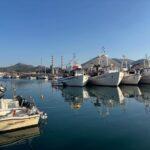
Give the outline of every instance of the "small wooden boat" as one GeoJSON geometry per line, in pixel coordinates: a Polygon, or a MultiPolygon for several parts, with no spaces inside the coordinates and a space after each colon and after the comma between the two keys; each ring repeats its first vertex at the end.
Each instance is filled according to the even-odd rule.
{"type": "Polygon", "coordinates": [[[14,115],[14,111],[16,110],[13,110],[12,113],[12,115],[2,118],[0,118],[0,129],[1,133],[3,131],[8,131],[17,129],[21,128],[25,128],[26,127],[38,125],[40,117],[40,114],[37,114],[29,115],[26,113],[21,114],[20,111],[14,115]]]}
{"type": "Polygon", "coordinates": [[[150,84],[150,56],[149,58],[146,54],[146,59],[144,60],[143,69],[141,69],[141,73],[142,77],[140,81],[140,83],[145,84],[150,84]]]}
{"type": "Polygon", "coordinates": [[[39,121],[42,116],[43,119],[43,113],[38,110],[34,103],[29,101],[25,99],[20,96],[15,97],[17,98],[11,99],[1,99],[0,104],[1,108],[0,109],[0,132],[8,131],[13,130],[14,130],[27,127],[38,125],[39,121]]]}

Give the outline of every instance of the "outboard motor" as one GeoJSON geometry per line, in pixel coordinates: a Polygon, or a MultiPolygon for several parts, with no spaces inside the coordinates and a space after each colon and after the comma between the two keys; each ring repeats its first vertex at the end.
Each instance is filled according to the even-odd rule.
{"type": "Polygon", "coordinates": [[[19,102],[19,106],[21,107],[25,107],[31,109],[34,105],[34,103],[28,101],[24,98],[21,96],[17,96],[16,98],[19,102]]]}
{"type": "Polygon", "coordinates": [[[19,104],[20,108],[21,107],[23,102],[23,98],[22,97],[18,95],[17,97],[16,95],[16,100],[18,100],[19,104]]]}

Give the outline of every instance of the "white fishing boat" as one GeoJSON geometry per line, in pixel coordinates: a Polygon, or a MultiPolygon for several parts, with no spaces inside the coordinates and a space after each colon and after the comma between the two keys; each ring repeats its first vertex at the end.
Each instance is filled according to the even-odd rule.
{"type": "Polygon", "coordinates": [[[74,75],[72,76],[67,77],[63,79],[62,83],[64,84],[62,85],[71,86],[77,86],[82,87],[86,85],[88,81],[89,78],[88,75],[85,75],[83,70],[79,69],[73,71],[74,73],[74,75]]]}
{"type": "Polygon", "coordinates": [[[123,78],[123,74],[124,76],[123,72],[121,72],[117,70],[110,70],[103,72],[103,73],[96,76],[90,77],[89,79],[89,83],[94,84],[92,85],[96,85],[111,86],[118,86],[123,78]]]}
{"type": "Polygon", "coordinates": [[[140,83],[149,84],[150,84],[150,60],[146,55],[146,60],[144,60],[144,66],[142,70],[141,69],[141,74],[142,76],[140,82],[140,83]]]}
{"type": "Polygon", "coordinates": [[[73,58],[70,62],[66,67],[67,68],[66,71],[68,71],[68,75],[67,73],[66,77],[64,77],[62,82],[64,86],[71,86],[82,87],[86,85],[88,81],[89,76],[84,73],[84,70],[82,70],[82,66],[78,63],[77,62],[75,54],[74,53],[73,58]]]}
{"type": "Polygon", "coordinates": [[[120,83],[123,77],[123,72],[121,72],[112,65],[109,65],[108,58],[108,56],[104,54],[100,56],[99,59],[99,64],[96,70],[96,75],[89,78],[89,83],[93,84],[94,85],[112,86],[118,86],[120,83]]]}
{"type": "Polygon", "coordinates": [[[137,73],[132,74],[128,72],[124,72],[124,75],[122,80],[121,83],[122,84],[136,85],[138,85],[139,82],[141,78],[141,75],[137,73]]]}
{"type": "Polygon", "coordinates": [[[43,113],[39,111],[36,107],[33,102],[30,102],[20,96],[18,96],[14,99],[1,99],[0,104],[0,132],[8,131],[23,128],[38,125],[40,117],[42,117],[43,113]]]}
{"type": "Polygon", "coordinates": [[[141,72],[142,77],[141,78],[140,83],[149,84],[150,84],[150,67],[148,68],[143,68],[141,72]]]}
{"type": "Polygon", "coordinates": [[[123,78],[121,82],[121,84],[122,84],[137,85],[139,82],[141,78],[140,72],[139,74],[136,70],[129,71],[128,67],[129,69],[126,57],[123,55],[123,59],[121,67],[121,69],[124,74],[123,78]]]}

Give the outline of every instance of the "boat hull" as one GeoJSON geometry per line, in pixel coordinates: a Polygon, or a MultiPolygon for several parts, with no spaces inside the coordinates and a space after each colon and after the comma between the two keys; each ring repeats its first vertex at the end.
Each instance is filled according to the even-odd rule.
{"type": "Polygon", "coordinates": [[[141,78],[141,75],[137,74],[126,74],[128,75],[124,75],[123,80],[122,78],[121,84],[125,84],[136,85],[138,84],[141,78]]]}
{"type": "Polygon", "coordinates": [[[2,132],[18,129],[28,127],[38,125],[40,117],[40,115],[34,115],[30,116],[22,117],[17,117],[5,118],[0,120],[0,132],[2,132]]]}
{"type": "Polygon", "coordinates": [[[150,68],[148,67],[149,68],[144,68],[142,71],[142,77],[140,83],[146,84],[150,84],[150,68]]]}
{"type": "Polygon", "coordinates": [[[150,84],[150,75],[143,75],[141,79],[140,83],[149,84],[150,84]]]}
{"type": "Polygon", "coordinates": [[[70,86],[76,86],[79,87],[77,86],[81,87],[85,86],[87,84],[88,80],[88,76],[86,75],[82,75],[78,76],[68,77],[66,78],[62,81],[63,85],[70,86]]]}
{"type": "Polygon", "coordinates": [[[94,85],[98,85],[109,86],[118,86],[120,83],[123,77],[123,73],[121,72],[114,72],[110,73],[104,73],[104,74],[92,77],[90,77],[89,82],[94,85]]]}

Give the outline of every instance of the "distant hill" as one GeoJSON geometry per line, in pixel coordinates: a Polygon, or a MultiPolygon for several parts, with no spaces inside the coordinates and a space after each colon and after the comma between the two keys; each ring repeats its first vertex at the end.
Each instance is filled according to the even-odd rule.
{"type": "MultiPolygon", "coordinates": [[[[140,59],[135,61],[130,59],[127,59],[127,62],[128,66],[132,66],[133,69],[137,69],[142,68],[144,63],[143,64],[144,60],[145,59],[140,59]]],[[[98,56],[94,58],[93,58],[90,60],[82,64],[82,67],[85,69],[87,69],[94,66],[94,65],[98,65],[99,63],[99,56],[98,56]]],[[[121,66],[123,59],[113,58],[108,58],[109,65],[112,64],[117,67],[121,67],[121,66]]]]}
{"type": "MultiPolygon", "coordinates": [[[[1,67],[0,69],[0,73],[1,71],[8,72],[14,72],[12,71],[19,72],[45,72],[45,66],[39,66],[41,65],[37,66],[29,65],[21,63],[17,63],[17,64],[11,66],[5,67],[1,67]]],[[[132,68],[137,69],[142,68],[144,63],[143,64],[144,60],[145,59],[140,59],[135,61],[133,60],[127,59],[128,65],[128,66],[132,66],[132,68]]],[[[99,56],[95,57],[88,61],[82,64],[83,69],[87,69],[99,64],[99,56]]],[[[112,64],[117,67],[121,67],[122,59],[114,58],[108,58],[109,65],[112,64]]],[[[46,68],[46,72],[50,72],[50,68],[46,68]]]]}
{"type": "MultiPolygon", "coordinates": [[[[44,71],[45,69],[45,66],[37,66],[29,65],[21,63],[17,63],[17,64],[10,66],[6,67],[2,67],[1,66],[0,71],[9,72],[14,72],[12,71],[19,72],[33,72],[44,71]]],[[[49,69],[47,68],[46,68],[47,71],[49,69]]]]}
{"type": "MultiPolygon", "coordinates": [[[[135,61],[130,59],[129,59],[125,59],[127,60],[127,64],[128,66],[133,65],[131,64],[135,61]]],[[[120,64],[122,63],[123,59],[113,58],[112,59],[120,64]]]]}
{"type": "Polygon", "coordinates": [[[136,69],[140,69],[140,68],[144,67],[144,63],[145,59],[140,59],[138,60],[137,60],[133,62],[132,63],[132,68],[136,69]]]}
{"type": "MultiPolygon", "coordinates": [[[[98,65],[99,63],[99,56],[96,57],[82,64],[82,67],[85,69],[92,67],[94,65],[98,65]]],[[[109,65],[112,64],[117,67],[121,67],[121,64],[123,59],[113,58],[108,58],[108,61],[109,65]]],[[[129,59],[127,61],[129,66],[130,65],[135,61],[129,59]]]]}

